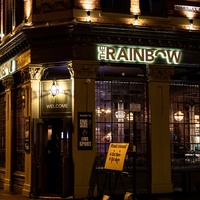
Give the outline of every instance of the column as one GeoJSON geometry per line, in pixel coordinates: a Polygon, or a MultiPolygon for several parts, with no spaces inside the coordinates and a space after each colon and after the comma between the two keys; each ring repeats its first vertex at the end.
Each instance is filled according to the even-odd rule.
{"type": "Polygon", "coordinates": [[[6,130],[6,141],[5,145],[6,149],[5,162],[5,171],[4,186],[4,190],[7,191],[11,191],[12,187],[12,154],[13,150],[12,146],[13,136],[12,132],[13,120],[13,106],[12,99],[13,101],[12,94],[12,89],[14,82],[14,80],[12,76],[7,76],[2,80],[2,84],[4,85],[6,93],[5,95],[6,101],[6,112],[5,116],[6,118],[5,122],[6,130]]]}
{"type": "Polygon", "coordinates": [[[147,73],[149,81],[149,100],[150,122],[150,131],[151,153],[151,191],[154,195],[154,193],[169,193],[173,192],[173,187],[171,179],[171,168],[170,145],[169,120],[170,98],[169,88],[170,86],[170,77],[173,72],[173,67],[166,66],[160,65],[151,65],[147,67],[147,73]]]}
{"type": "Polygon", "coordinates": [[[84,198],[88,197],[87,196],[89,187],[90,177],[92,173],[92,169],[95,159],[96,152],[95,149],[95,81],[96,75],[99,65],[97,62],[91,61],[74,60],[69,63],[68,66],[71,75],[72,83],[72,119],[74,127],[74,132],[72,138],[72,151],[74,166],[74,199],[84,198]],[[92,150],[78,150],[78,112],[92,112],[92,122],[93,126],[92,135],[92,150]]]}
{"type": "MultiPolygon", "coordinates": [[[[22,78],[23,76],[25,82],[29,82],[27,84],[23,86],[25,91],[25,106],[24,115],[25,117],[29,117],[30,121],[30,125],[32,125],[33,118],[39,118],[39,108],[40,82],[42,70],[42,66],[38,65],[34,65],[30,64],[29,67],[22,71],[22,78]]],[[[31,158],[33,153],[31,148],[32,140],[33,136],[31,135],[31,131],[33,127],[31,127],[30,130],[30,153],[26,152],[25,155],[25,179],[22,191],[22,195],[28,197],[30,197],[31,193],[32,174],[32,170],[31,165],[32,167],[32,162],[31,158]]]]}

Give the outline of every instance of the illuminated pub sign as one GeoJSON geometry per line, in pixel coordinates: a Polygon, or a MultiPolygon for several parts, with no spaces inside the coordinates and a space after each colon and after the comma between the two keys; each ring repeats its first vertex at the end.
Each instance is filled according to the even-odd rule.
{"type": "Polygon", "coordinates": [[[115,62],[120,62],[141,63],[159,63],[159,62],[171,64],[179,64],[181,61],[182,55],[182,51],[177,49],[170,49],[152,48],[146,47],[126,46],[112,46],[100,45],[102,46],[98,46],[98,60],[101,60],[115,62]]]}
{"type": "Polygon", "coordinates": [[[57,80],[56,82],[58,87],[57,88],[58,90],[55,96],[51,94],[50,89],[53,83],[52,81],[45,81],[41,82],[41,117],[46,117],[65,116],[69,115],[70,116],[72,111],[71,100],[71,80],[57,80]]]}

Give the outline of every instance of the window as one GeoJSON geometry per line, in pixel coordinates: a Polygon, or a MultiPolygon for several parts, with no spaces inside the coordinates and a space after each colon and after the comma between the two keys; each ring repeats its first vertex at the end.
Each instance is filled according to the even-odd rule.
{"type": "Polygon", "coordinates": [[[111,80],[113,81],[96,81],[96,119],[95,117],[96,125],[97,167],[103,167],[105,163],[105,160],[110,142],[122,142],[129,143],[129,147],[130,146],[126,161],[128,166],[133,166],[133,145],[137,145],[136,166],[139,167],[147,167],[147,138],[148,122],[146,102],[146,82],[134,82],[111,80]]]}
{"type": "Polygon", "coordinates": [[[0,18],[1,22],[0,27],[0,31],[1,37],[8,34],[12,32],[13,27],[15,27],[19,25],[23,22],[24,14],[24,1],[19,0],[13,1],[14,0],[10,1],[6,0],[7,1],[2,1],[0,5],[0,18]]]}
{"type": "Polygon", "coordinates": [[[130,12],[130,0],[101,0],[101,8],[103,12],[112,12],[121,13],[125,13],[129,14],[130,12]]]}
{"type": "Polygon", "coordinates": [[[141,0],[140,2],[140,6],[141,14],[143,15],[147,14],[160,16],[164,14],[164,0],[141,0]]]}
{"type": "Polygon", "coordinates": [[[14,12],[16,16],[15,15],[16,22],[15,22],[17,27],[19,25],[23,22],[24,18],[24,1],[18,0],[17,1],[15,5],[15,12],[14,12]]]}
{"type": "Polygon", "coordinates": [[[170,134],[171,142],[172,166],[173,168],[180,167],[195,167],[200,165],[200,124],[199,120],[200,110],[199,104],[200,106],[200,87],[198,84],[186,83],[175,83],[175,82],[171,84],[170,91],[170,103],[171,107],[170,118],[170,134]],[[182,117],[175,118],[175,115],[181,112],[182,117]]]}

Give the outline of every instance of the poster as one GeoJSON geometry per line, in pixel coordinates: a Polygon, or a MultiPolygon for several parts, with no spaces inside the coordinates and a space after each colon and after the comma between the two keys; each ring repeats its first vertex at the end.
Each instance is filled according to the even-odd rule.
{"type": "Polygon", "coordinates": [[[126,155],[129,145],[129,143],[110,143],[108,151],[104,168],[106,169],[122,171],[123,169],[125,159],[126,155]]]}
{"type": "Polygon", "coordinates": [[[92,150],[92,118],[92,113],[88,112],[79,112],[78,115],[78,149],[81,150],[92,150]]]}

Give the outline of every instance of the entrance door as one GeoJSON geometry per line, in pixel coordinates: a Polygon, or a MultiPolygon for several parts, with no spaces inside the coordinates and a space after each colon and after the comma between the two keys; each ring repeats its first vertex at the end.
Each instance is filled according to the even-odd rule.
{"type": "Polygon", "coordinates": [[[73,176],[72,153],[72,127],[71,118],[67,119],[61,119],[53,118],[55,119],[36,120],[34,127],[33,146],[33,168],[32,166],[33,194],[35,196],[60,196],[65,197],[73,195],[73,176]]]}

